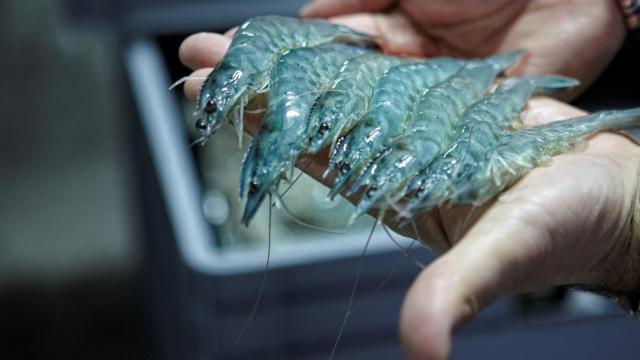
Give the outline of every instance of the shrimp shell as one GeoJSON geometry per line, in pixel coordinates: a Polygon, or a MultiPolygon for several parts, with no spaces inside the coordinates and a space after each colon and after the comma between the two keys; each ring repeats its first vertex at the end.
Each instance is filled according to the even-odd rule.
{"type": "Polygon", "coordinates": [[[310,125],[310,130],[315,132],[311,137],[308,152],[315,153],[319,151],[331,142],[335,142],[338,137],[347,132],[363,117],[366,112],[377,81],[384,71],[394,66],[410,60],[368,52],[345,62],[336,76],[330,89],[318,98],[308,121],[310,125]]]}
{"type": "Polygon", "coordinates": [[[490,95],[482,99],[466,110],[462,119],[456,128],[452,147],[446,153],[444,157],[432,163],[416,177],[408,187],[407,192],[414,192],[406,208],[409,213],[414,213],[418,210],[425,210],[438,205],[447,200],[450,192],[451,181],[457,177],[464,177],[474,171],[474,167],[487,150],[496,144],[500,137],[512,129],[518,128],[521,124],[519,116],[531,96],[548,94],[579,85],[578,81],[574,79],[560,76],[533,76],[507,79],[490,95]]]}
{"type": "Polygon", "coordinates": [[[534,167],[549,161],[551,157],[567,151],[594,133],[607,130],[620,130],[640,127],[640,107],[622,111],[604,111],[585,116],[538,126],[508,134],[502,137],[496,147],[489,151],[483,158],[473,175],[466,179],[458,179],[454,184],[452,200],[455,203],[470,203],[478,205],[493,197],[517,181],[534,167]]]}
{"type": "Polygon", "coordinates": [[[288,169],[292,169],[299,154],[306,149],[310,134],[306,120],[319,93],[328,87],[343,62],[364,52],[364,49],[341,44],[325,44],[315,47],[301,48],[290,50],[283,54],[273,69],[271,76],[272,86],[269,95],[269,105],[261,126],[244,160],[241,176],[240,196],[244,194],[246,185],[250,185],[243,221],[246,225],[266,194],[276,188],[280,180],[288,169]]]}
{"type": "Polygon", "coordinates": [[[331,170],[335,165],[339,165],[339,172],[332,186],[329,196],[335,196],[347,182],[351,176],[359,170],[360,165],[366,161],[382,148],[388,138],[400,132],[415,102],[425,90],[455,74],[465,65],[465,61],[446,58],[433,58],[424,62],[399,65],[387,69],[377,83],[368,110],[361,121],[341,140],[337,144],[331,156],[327,171],[331,170]]]}
{"type": "Polygon", "coordinates": [[[403,185],[408,179],[446,150],[451,140],[454,128],[466,108],[475,101],[483,96],[496,77],[500,70],[496,70],[492,65],[488,64],[483,66],[467,67],[454,76],[430,89],[417,103],[411,117],[411,121],[404,135],[393,142],[387,152],[373,161],[371,166],[364,173],[352,188],[351,193],[370,180],[371,185],[367,188],[356,209],[356,216],[365,212],[382,197],[390,197],[395,200],[403,185]]]}
{"type": "MultiPolygon", "coordinates": [[[[366,117],[365,122],[358,125],[350,135],[351,139],[356,145],[350,147],[348,142],[341,146],[345,154],[341,160],[340,172],[333,184],[330,194],[335,195],[347,182],[351,178],[358,178],[363,174],[362,169],[368,169],[365,165],[379,154],[398,136],[402,135],[410,124],[415,123],[410,115],[415,113],[417,95],[409,100],[411,100],[407,107],[401,110],[401,113],[395,116],[389,116],[387,106],[381,106],[385,111],[374,113],[372,118],[366,117]]],[[[489,79],[489,85],[497,75],[505,70],[521,59],[523,51],[517,51],[508,53],[500,54],[481,60],[472,61],[465,65],[469,72],[474,68],[479,67],[483,70],[475,72],[477,77],[489,79]]],[[[441,70],[433,72],[447,75],[430,84],[419,95],[424,96],[428,89],[436,84],[443,81],[457,73],[463,67],[461,66],[450,73],[441,70]]],[[[443,67],[448,66],[449,70],[456,68],[451,65],[451,59],[444,58],[435,65],[443,67]]],[[[355,186],[366,184],[368,177],[365,173],[365,178],[355,186]]],[[[398,90],[386,89],[395,92],[397,97],[398,90]]],[[[448,96],[441,99],[454,99],[448,96]]],[[[482,83],[480,78],[477,83],[482,83]]],[[[392,105],[390,110],[394,110],[392,105]]]]}
{"type": "Polygon", "coordinates": [[[302,20],[295,18],[276,16],[264,16],[250,19],[239,27],[226,54],[205,81],[200,91],[196,105],[195,115],[203,117],[195,123],[203,137],[208,137],[214,133],[225,119],[235,125],[241,135],[243,108],[258,93],[266,92],[269,87],[269,73],[279,56],[287,50],[302,47],[314,46],[330,42],[342,42],[361,45],[372,45],[371,36],[356,32],[346,27],[329,23],[323,20],[302,20]]]}

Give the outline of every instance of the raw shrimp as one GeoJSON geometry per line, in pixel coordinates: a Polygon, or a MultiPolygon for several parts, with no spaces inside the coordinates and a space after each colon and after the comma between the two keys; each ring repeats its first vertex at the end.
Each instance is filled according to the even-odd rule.
{"type": "Polygon", "coordinates": [[[404,122],[418,97],[428,88],[455,74],[465,65],[465,61],[446,58],[434,58],[423,62],[399,65],[387,69],[378,81],[375,87],[368,110],[360,122],[343,138],[338,141],[331,154],[328,168],[325,177],[335,165],[339,165],[339,173],[332,187],[330,196],[335,196],[346,183],[359,164],[359,160],[369,155],[369,143],[378,137],[380,131],[387,131],[387,128],[392,127],[394,132],[404,122]],[[363,151],[367,153],[359,156],[363,151]]]}
{"type": "Polygon", "coordinates": [[[356,32],[346,27],[329,23],[323,20],[302,20],[295,18],[276,16],[264,16],[250,19],[239,27],[226,54],[205,81],[200,91],[196,105],[196,116],[203,116],[195,123],[204,139],[213,134],[226,119],[235,125],[241,136],[243,112],[245,105],[258,93],[267,92],[269,85],[269,73],[279,56],[288,49],[312,46],[330,42],[342,42],[360,45],[369,45],[373,44],[371,36],[356,32]]]}
{"type": "Polygon", "coordinates": [[[372,161],[352,188],[351,193],[370,182],[366,190],[356,208],[355,216],[359,216],[366,211],[381,198],[389,198],[393,201],[400,192],[402,185],[421,168],[428,164],[447,149],[452,137],[453,130],[465,109],[471,104],[483,96],[495,79],[499,71],[489,64],[478,66],[472,64],[447,80],[431,88],[418,102],[415,107],[405,133],[388,147],[382,155],[372,161]]]}
{"type": "Polygon", "coordinates": [[[274,67],[271,76],[271,89],[269,95],[269,105],[261,126],[245,156],[240,183],[240,196],[244,195],[246,186],[249,185],[248,197],[242,222],[247,224],[267,193],[277,188],[279,181],[289,169],[292,173],[298,155],[305,150],[310,136],[307,124],[308,114],[319,94],[330,85],[332,79],[339,70],[343,62],[367,50],[342,44],[325,44],[316,47],[300,48],[291,50],[283,54],[274,67]]]}
{"type": "Polygon", "coordinates": [[[581,117],[542,125],[523,130],[510,133],[502,137],[496,147],[489,151],[480,162],[473,173],[464,178],[457,178],[453,185],[452,192],[452,203],[470,203],[478,205],[493,197],[514,183],[536,166],[550,161],[552,156],[568,151],[594,133],[607,130],[620,130],[640,127],[640,107],[622,111],[604,111],[581,117]]]}
{"type": "Polygon", "coordinates": [[[557,91],[579,85],[578,80],[557,76],[530,76],[532,77],[511,78],[506,80],[490,95],[482,99],[467,109],[463,117],[454,131],[454,137],[451,148],[446,152],[446,156],[435,161],[414,178],[406,190],[413,195],[405,209],[412,215],[418,210],[425,210],[439,205],[448,198],[450,182],[457,177],[473,171],[479,160],[507,131],[518,128],[521,124],[519,115],[532,95],[550,94],[557,91]]]}
{"type": "MultiPolygon", "coordinates": [[[[374,97],[379,94],[379,98],[372,99],[370,109],[364,119],[340,142],[330,163],[337,162],[340,170],[332,186],[330,196],[337,194],[344,186],[350,178],[359,176],[366,164],[377,155],[396,137],[402,134],[410,120],[410,116],[417,100],[431,87],[443,81],[457,73],[467,63],[446,58],[427,60],[424,64],[431,64],[431,69],[423,72],[420,86],[415,86],[416,81],[407,80],[404,73],[400,72],[401,79],[390,78],[387,83],[379,82],[374,97]]],[[[489,75],[496,75],[508,68],[522,57],[521,51],[497,55],[483,60],[472,61],[469,66],[482,66],[489,75]]],[[[395,69],[401,69],[406,65],[400,65],[390,69],[385,75],[390,75],[395,69]]]]}
{"type": "Polygon", "coordinates": [[[367,110],[375,86],[382,73],[391,67],[410,60],[394,57],[372,52],[368,52],[347,61],[336,76],[329,91],[320,95],[309,117],[310,131],[314,132],[311,138],[308,153],[315,153],[327,146],[330,142],[334,143],[339,136],[348,131],[363,117],[367,110]]]}

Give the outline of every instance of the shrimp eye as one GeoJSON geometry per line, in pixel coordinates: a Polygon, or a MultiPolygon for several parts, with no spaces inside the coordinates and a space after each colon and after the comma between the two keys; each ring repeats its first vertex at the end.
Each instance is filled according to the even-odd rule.
{"type": "Polygon", "coordinates": [[[204,110],[206,113],[211,114],[217,110],[217,103],[212,99],[208,99],[205,105],[204,110]]]}
{"type": "Polygon", "coordinates": [[[340,172],[345,175],[351,170],[351,166],[350,164],[345,162],[340,167],[340,172]]]}
{"type": "Polygon", "coordinates": [[[249,185],[249,195],[251,196],[258,192],[260,186],[260,182],[256,180],[252,180],[249,185]]]}
{"type": "Polygon", "coordinates": [[[199,119],[201,120],[196,121],[195,126],[197,129],[205,131],[206,129],[207,131],[208,126],[205,120],[203,119],[199,119]]]}
{"type": "Polygon", "coordinates": [[[366,192],[367,197],[372,197],[378,190],[379,189],[375,186],[371,186],[366,192]]]}
{"type": "Polygon", "coordinates": [[[421,195],[426,190],[424,186],[421,186],[417,189],[416,193],[417,195],[421,195]]]}
{"type": "Polygon", "coordinates": [[[322,134],[329,130],[330,128],[330,126],[328,124],[324,123],[322,123],[319,128],[318,132],[321,134],[322,134]]]}

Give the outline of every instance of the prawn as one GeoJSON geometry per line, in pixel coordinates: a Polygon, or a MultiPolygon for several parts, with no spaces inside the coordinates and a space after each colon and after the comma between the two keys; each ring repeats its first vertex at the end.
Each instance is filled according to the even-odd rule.
{"type": "Polygon", "coordinates": [[[396,197],[403,184],[422,167],[427,165],[443,152],[449,144],[455,126],[466,108],[475,101],[483,96],[495,79],[501,69],[496,69],[490,64],[478,66],[471,64],[457,74],[430,89],[416,104],[405,133],[391,144],[382,155],[372,161],[351,189],[351,194],[362,186],[370,183],[356,208],[355,216],[359,216],[365,212],[380,199],[384,197],[396,197]]]}
{"type": "MultiPolygon", "coordinates": [[[[367,117],[363,123],[359,124],[349,136],[355,145],[346,149],[339,173],[331,189],[333,195],[343,188],[349,179],[364,176],[362,180],[357,182],[351,192],[361,185],[366,184],[369,177],[366,173],[367,171],[374,172],[377,165],[367,166],[379,154],[396,138],[404,133],[410,125],[428,124],[430,114],[421,115],[422,111],[429,111],[430,107],[434,106],[441,109],[452,108],[463,109],[468,102],[457,102],[457,92],[466,89],[468,94],[476,93],[471,99],[479,97],[492,82],[498,74],[504,71],[520,59],[523,53],[521,51],[497,55],[483,60],[478,60],[465,63],[447,76],[439,78],[413,97],[408,105],[398,117],[387,116],[383,113],[376,114],[374,119],[367,117]],[[447,90],[448,85],[437,91],[433,98],[429,94],[433,86],[452,77],[455,78],[452,83],[460,83],[447,90]],[[469,87],[465,85],[480,84],[481,91],[476,90],[475,86],[469,87]],[[413,117],[421,117],[425,118],[419,121],[413,120],[413,117]],[[442,101],[449,101],[449,106],[445,105],[442,101]],[[424,104],[418,99],[427,99],[424,104]],[[455,76],[458,72],[462,72],[462,76],[455,76]],[[447,96],[440,93],[452,92],[447,96]],[[468,76],[470,80],[463,80],[468,76]]],[[[450,64],[451,59],[442,59],[440,63],[450,64]]],[[[447,73],[440,70],[440,74],[447,73]]],[[[343,147],[349,146],[347,142],[343,147]]]]}
{"type": "Polygon", "coordinates": [[[328,196],[333,197],[337,194],[356,171],[361,162],[366,161],[370,155],[379,149],[372,142],[381,140],[381,133],[391,133],[399,131],[401,126],[418,97],[428,88],[442,81],[458,72],[466,63],[462,60],[457,60],[449,58],[434,58],[418,63],[402,64],[390,68],[384,72],[376,84],[367,112],[352,130],[337,142],[331,153],[328,167],[325,176],[337,165],[339,170],[328,196]]]}
{"type": "Polygon", "coordinates": [[[556,76],[532,76],[528,77],[511,78],[503,81],[492,94],[481,99],[466,110],[462,119],[454,131],[455,135],[450,149],[446,152],[445,156],[433,162],[411,181],[406,191],[412,195],[406,208],[409,213],[415,213],[417,209],[425,210],[441,204],[447,199],[450,191],[449,186],[455,177],[463,177],[472,172],[480,159],[491,146],[495,145],[499,138],[511,130],[521,127],[520,114],[530,97],[534,95],[545,95],[579,85],[579,81],[571,78],[556,76]]]}
{"type": "Polygon", "coordinates": [[[329,91],[324,93],[317,99],[308,121],[313,132],[308,149],[308,153],[316,153],[331,143],[334,144],[338,137],[347,132],[363,117],[366,112],[377,81],[384,72],[391,67],[411,60],[372,52],[368,52],[346,61],[334,79],[329,91]]]}
{"type": "Polygon", "coordinates": [[[451,200],[454,203],[468,203],[479,205],[496,195],[517,181],[534,167],[550,161],[551,157],[567,151],[588,137],[600,131],[636,128],[640,125],[640,108],[618,111],[604,111],[585,116],[538,126],[504,135],[495,147],[486,153],[474,172],[465,178],[457,178],[453,185],[451,200]]]}
{"type": "Polygon", "coordinates": [[[244,107],[258,94],[268,92],[270,80],[269,74],[280,55],[289,49],[313,46],[331,42],[342,42],[356,45],[369,46],[373,44],[373,38],[369,35],[357,32],[346,27],[329,23],[323,20],[307,20],[278,16],[263,16],[250,19],[241,25],[234,35],[228,51],[202,85],[196,104],[195,116],[199,117],[195,125],[204,139],[211,136],[225,120],[235,126],[240,137],[242,133],[242,123],[244,107]]]}
{"type": "Polygon", "coordinates": [[[244,196],[245,188],[249,186],[246,206],[242,222],[247,224],[259,206],[266,194],[278,186],[280,180],[289,169],[292,173],[298,155],[307,148],[309,136],[307,118],[318,93],[327,87],[333,77],[339,70],[342,63],[347,60],[363,53],[365,49],[339,44],[326,44],[315,47],[307,47],[290,50],[283,54],[273,69],[271,76],[271,89],[268,95],[269,105],[261,126],[244,158],[240,182],[240,197],[244,196]]]}

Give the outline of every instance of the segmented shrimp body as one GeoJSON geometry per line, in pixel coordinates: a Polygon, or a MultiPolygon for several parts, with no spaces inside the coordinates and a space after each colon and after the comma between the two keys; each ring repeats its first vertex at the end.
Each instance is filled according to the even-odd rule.
{"type": "Polygon", "coordinates": [[[500,138],[508,132],[521,127],[520,114],[530,97],[535,94],[547,94],[578,85],[578,81],[570,78],[555,76],[537,76],[533,77],[512,78],[505,80],[492,94],[475,103],[466,110],[460,122],[455,129],[451,148],[446,152],[445,156],[434,161],[412,180],[406,191],[412,195],[406,207],[408,213],[412,214],[435,207],[447,200],[449,196],[451,183],[456,177],[466,177],[472,172],[486,152],[494,146],[500,138]]]}
{"type": "Polygon", "coordinates": [[[367,112],[359,123],[341,140],[340,139],[331,155],[328,171],[336,164],[340,168],[333,185],[329,195],[333,196],[339,192],[353,175],[359,173],[363,165],[381,150],[390,138],[402,132],[408,117],[417,99],[429,88],[455,74],[465,65],[465,61],[446,58],[434,58],[424,62],[399,65],[392,67],[385,72],[377,83],[367,112]]]}
{"type": "Polygon", "coordinates": [[[313,132],[310,142],[308,152],[315,153],[336,141],[339,136],[349,131],[366,113],[377,81],[384,72],[391,67],[411,60],[385,55],[373,52],[367,52],[345,62],[339,72],[334,79],[331,87],[317,99],[308,121],[313,132]]]}
{"type": "Polygon", "coordinates": [[[454,128],[466,108],[473,102],[482,97],[500,71],[489,64],[464,68],[457,74],[430,89],[417,103],[411,117],[410,123],[402,136],[393,141],[383,154],[372,162],[352,188],[352,192],[370,182],[359,203],[356,210],[356,216],[365,212],[380,199],[395,200],[406,180],[445,151],[451,140],[454,128]]]}
{"type": "Polygon", "coordinates": [[[550,161],[552,156],[558,155],[571,149],[578,143],[597,132],[609,130],[619,130],[640,127],[640,108],[622,111],[604,111],[581,117],[542,125],[504,135],[493,149],[486,153],[473,173],[465,179],[456,179],[453,185],[451,200],[455,203],[463,203],[480,204],[495,196],[518,180],[536,166],[550,161]]]}
{"type": "Polygon", "coordinates": [[[280,180],[288,170],[292,171],[299,154],[306,149],[310,135],[307,119],[310,111],[318,95],[331,84],[331,80],[346,60],[363,53],[364,49],[341,44],[325,44],[320,46],[294,49],[286,52],[280,57],[271,74],[272,81],[269,95],[269,105],[261,126],[245,157],[241,177],[241,196],[245,194],[245,187],[249,185],[248,197],[244,219],[250,219],[266,194],[276,188],[280,180]]]}
{"type": "Polygon", "coordinates": [[[330,42],[342,42],[363,45],[372,43],[370,37],[347,28],[320,20],[302,20],[294,18],[277,16],[264,16],[250,19],[239,27],[234,36],[228,51],[205,81],[200,91],[196,106],[196,116],[203,116],[196,122],[196,126],[203,136],[207,137],[214,133],[225,120],[234,124],[241,134],[243,110],[246,104],[257,94],[269,90],[270,71],[280,55],[289,49],[312,46],[330,42]]]}

